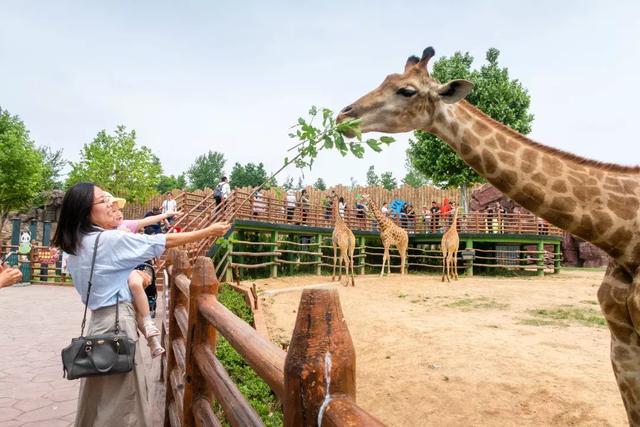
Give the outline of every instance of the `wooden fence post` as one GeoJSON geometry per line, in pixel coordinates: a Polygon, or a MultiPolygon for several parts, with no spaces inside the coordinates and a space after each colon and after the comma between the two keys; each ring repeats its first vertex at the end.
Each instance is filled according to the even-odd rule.
{"type": "Polygon", "coordinates": [[[333,396],[347,396],[355,400],[355,351],[340,305],[338,291],[334,288],[316,289],[304,289],[301,298],[296,323],[285,363],[285,397],[282,402],[284,411],[284,425],[288,427],[309,426],[321,426],[323,413],[333,396]]]}
{"type": "Polygon", "coordinates": [[[218,289],[218,282],[216,278],[214,265],[211,259],[201,256],[196,259],[193,269],[189,290],[188,335],[186,342],[184,397],[183,412],[184,420],[183,427],[195,426],[194,403],[199,397],[211,402],[214,395],[209,391],[205,380],[197,367],[195,356],[196,347],[201,344],[213,349],[216,347],[216,331],[210,323],[200,315],[198,308],[198,299],[200,295],[210,294],[217,295],[218,289]]]}
{"type": "MultiPolygon", "coordinates": [[[[465,265],[465,275],[469,277],[472,277],[474,272],[473,271],[473,265],[474,261],[472,257],[469,259],[464,261],[465,265]]],[[[467,239],[465,246],[465,250],[469,249],[473,249],[473,240],[469,239],[468,241],[467,239]]]]}
{"type": "Polygon", "coordinates": [[[544,243],[542,242],[538,242],[537,245],[537,275],[540,276],[544,276],[544,243]]]}
{"type": "Polygon", "coordinates": [[[359,254],[365,256],[361,256],[359,259],[360,275],[364,275],[366,266],[365,267],[366,259],[366,238],[365,236],[361,236],[359,240],[359,254]]]}
{"type": "Polygon", "coordinates": [[[233,283],[233,269],[232,265],[233,261],[233,257],[231,254],[233,251],[234,243],[233,245],[233,240],[235,240],[237,236],[237,232],[234,231],[229,238],[228,251],[229,251],[228,260],[228,266],[226,270],[226,275],[225,279],[227,283],[233,283]]]}
{"type": "Polygon", "coordinates": [[[179,397],[174,395],[171,383],[171,375],[176,366],[176,358],[173,349],[173,343],[181,334],[175,316],[175,309],[181,294],[175,283],[175,278],[180,274],[188,274],[190,269],[187,251],[179,250],[170,255],[172,260],[172,267],[167,288],[170,293],[169,307],[167,313],[169,323],[168,338],[166,344],[166,363],[165,390],[166,394],[165,403],[164,427],[168,427],[172,425],[170,419],[171,415],[182,418],[182,414],[172,413],[177,407],[175,401],[179,397]]]}
{"type": "Polygon", "coordinates": [[[562,257],[561,245],[562,244],[559,243],[555,244],[554,259],[554,274],[556,274],[560,272],[561,263],[562,257]]]}
{"type": "Polygon", "coordinates": [[[322,256],[323,255],[322,248],[320,247],[322,244],[322,234],[317,234],[316,237],[316,243],[318,243],[318,249],[317,247],[318,255],[318,262],[316,270],[316,275],[320,276],[322,273],[322,261],[323,263],[322,256]]]}
{"type": "MultiPolygon", "coordinates": [[[[277,231],[273,231],[271,237],[271,242],[275,244],[272,247],[274,252],[277,252],[278,248],[277,242],[279,237],[278,233],[277,231]]],[[[271,267],[271,278],[277,278],[278,276],[278,264],[273,264],[271,267]]],[[[278,256],[277,255],[273,257],[273,261],[277,260],[278,256]]]]}

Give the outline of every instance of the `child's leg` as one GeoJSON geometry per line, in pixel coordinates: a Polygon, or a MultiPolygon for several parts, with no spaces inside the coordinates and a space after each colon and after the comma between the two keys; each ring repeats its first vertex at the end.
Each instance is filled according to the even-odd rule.
{"type": "Polygon", "coordinates": [[[144,328],[143,327],[145,318],[150,315],[148,301],[144,289],[146,275],[143,271],[135,270],[130,273],[128,280],[128,284],[133,298],[133,303],[136,313],[136,318],[139,329],[144,332],[144,328]]]}
{"type": "Polygon", "coordinates": [[[144,285],[149,283],[150,279],[146,273],[135,269],[129,276],[128,284],[132,293],[138,326],[145,336],[151,351],[152,357],[156,357],[165,352],[160,343],[160,332],[154,323],[150,316],[148,300],[144,289],[144,285]]]}

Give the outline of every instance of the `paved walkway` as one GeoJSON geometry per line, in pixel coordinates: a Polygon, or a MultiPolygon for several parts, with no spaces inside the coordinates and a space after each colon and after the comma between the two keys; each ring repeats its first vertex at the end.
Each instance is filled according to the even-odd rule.
{"type": "MultiPolygon", "coordinates": [[[[28,426],[56,427],[73,425],[78,394],[79,380],[70,381],[62,377],[61,350],[70,343],[71,338],[79,335],[83,308],[75,289],[67,287],[33,285],[0,289],[0,427],[28,426]]],[[[158,363],[154,363],[148,382],[152,397],[156,394],[153,390],[158,374],[158,363]]],[[[151,368],[148,352],[142,351],[146,366],[151,368]]],[[[154,418],[161,415],[155,408],[154,418]]]]}

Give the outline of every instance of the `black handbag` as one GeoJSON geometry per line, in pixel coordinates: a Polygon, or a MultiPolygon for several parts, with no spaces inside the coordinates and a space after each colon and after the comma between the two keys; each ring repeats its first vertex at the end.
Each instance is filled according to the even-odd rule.
{"type": "Polygon", "coordinates": [[[116,298],[116,315],[114,331],[92,336],[84,337],[84,330],[88,304],[92,283],[92,278],[100,233],[96,238],[92,260],[83,320],[81,327],[81,335],[77,338],[73,338],[70,345],[63,349],[61,353],[63,366],[63,377],[72,380],[83,377],[102,376],[129,372],[133,369],[136,345],[135,341],[119,328],[118,306],[119,298],[116,298]]]}

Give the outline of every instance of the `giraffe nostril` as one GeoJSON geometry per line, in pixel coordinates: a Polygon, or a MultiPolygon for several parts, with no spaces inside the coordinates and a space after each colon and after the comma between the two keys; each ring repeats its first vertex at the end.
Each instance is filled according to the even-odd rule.
{"type": "Polygon", "coordinates": [[[341,113],[344,114],[351,112],[353,109],[352,105],[348,106],[341,110],[341,113]]]}

